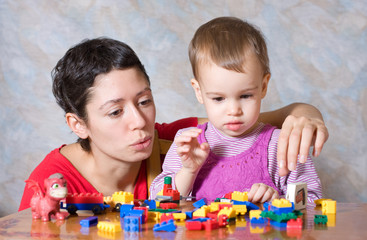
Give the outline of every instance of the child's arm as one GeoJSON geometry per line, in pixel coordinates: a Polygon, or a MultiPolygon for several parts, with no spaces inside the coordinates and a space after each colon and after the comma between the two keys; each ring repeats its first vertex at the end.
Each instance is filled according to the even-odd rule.
{"type": "MultiPolygon", "coordinates": [[[[178,150],[177,142],[182,145],[181,142],[188,138],[192,138],[185,135],[190,135],[191,131],[189,130],[194,129],[193,132],[199,132],[201,131],[195,128],[191,128],[187,129],[178,131],[175,137],[175,139],[167,153],[162,167],[163,172],[156,177],[153,181],[150,187],[150,199],[154,199],[159,192],[163,189],[164,182],[164,178],[168,176],[172,177],[176,183],[176,174],[183,168],[183,164],[181,158],[178,154],[178,150]]],[[[181,189],[177,189],[176,184],[172,184],[173,188],[178,190],[182,194],[180,195],[186,196],[190,191],[192,187],[193,181],[196,179],[187,179],[181,180],[179,175],[179,182],[178,186],[181,186],[186,183],[192,181],[191,186],[188,191],[181,192],[181,189]]],[[[193,135],[198,137],[198,133],[193,135]]],[[[182,147],[179,148],[181,149],[180,152],[182,151],[182,147]]],[[[196,137],[194,138],[197,142],[196,137]]],[[[185,176],[185,173],[182,175],[185,176]]],[[[206,156],[204,160],[205,162],[206,156]]],[[[183,170],[186,171],[187,169],[183,170]]]]}
{"type": "Polygon", "coordinates": [[[192,189],[197,174],[204,163],[209,153],[209,147],[208,143],[204,143],[200,144],[197,139],[202,130],[197,128],[193,128],[183,132],[180,136],[175,139],[175,143],[177,147],[177,153],[181,160],[182,164],[182,168],[177,173],[175,177],[175,184],[178,191],[183,195],[187,195],[192,189]]]}

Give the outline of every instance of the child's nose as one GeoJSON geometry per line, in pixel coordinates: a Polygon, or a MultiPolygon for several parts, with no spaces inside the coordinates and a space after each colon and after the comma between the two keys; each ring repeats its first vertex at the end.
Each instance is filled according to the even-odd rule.
{"type": "Polygon", "coordinates": [[[228,110],[229,115],[235,115],[233,116],[240,115],[242,114],[242,109],[240,104],[235,101],[233,103],[232,101],[229,105],[228,110]]]}

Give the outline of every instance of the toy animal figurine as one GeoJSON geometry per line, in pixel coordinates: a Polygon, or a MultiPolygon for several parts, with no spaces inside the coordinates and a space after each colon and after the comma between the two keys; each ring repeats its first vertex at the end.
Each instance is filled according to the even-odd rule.
{"type": "Polygon", "coordinates": [[[32,198],[30,203],[32,214],[32,219],[40,219],[40,217],[42,221],[49,221],[52,215],[61,220],[65,219],[66,215],[60,212],[60,201],[66,197],[68,191],[67,190],[66,181],[63,176],[63,175],[59,173],[55,173],[48,178],[44,182],[44,192],[38,182],[29,179],[25,181],[29,188],[33,188],[35,192],[32,198]]]}

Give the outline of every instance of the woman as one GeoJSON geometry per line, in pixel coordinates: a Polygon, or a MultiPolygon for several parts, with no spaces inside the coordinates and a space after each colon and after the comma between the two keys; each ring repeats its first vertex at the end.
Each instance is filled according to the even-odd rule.
{"type": "MultiPolygon", "coordinates": [[[[67,51],[64,57],[60,59],[53,71],[53,92],[59,105],[65,112],[66,123],[79,138],[77,142],[69,145],[63,145],[49,153],[41,163],[34,169],[29,178],[39,182],[42,187],[45,178],[55,173],[63,174],[68,183],[68,189],[69,193],[100,192],[106,195],[111,195],[117,191],[133,192],[136,199],[146,199],[148,195],[146,159],[151,155],[155,130],[157,130],[159,138],[173,140],[178,129],[194,126],[205,119],[190,118],[182,119],[170,124],[155,124],[155,108],[148,75],[136,54],[128,45],[115,40],[104,38],[99,38],[82,42],[67,51]]],[[[308,151],[315,133],[317,135],[316,142],[318,142],[317,151],[321,151],[323,143],[327,140],[328,134],[320,113],[311,106],[303,104],[294,104],[285,108],[264,114],[260,117],[262,121],[268,122],[279,127],[287,115],[304,116],[287,118],[284,124],[286,129],[282,131],[283,141],[281,159],[296,157],[299,150],[299,144],[288,145],[288,138],[300,143],[301,151],[308,151]]],[[[19,210],[27,209],[34,191],[26,186],[19,210]]]]}

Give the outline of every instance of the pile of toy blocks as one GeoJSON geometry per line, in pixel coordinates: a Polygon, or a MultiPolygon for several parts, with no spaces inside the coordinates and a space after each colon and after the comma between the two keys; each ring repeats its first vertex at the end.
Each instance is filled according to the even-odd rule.
{"type": "Polygon", "coordinates": [[[314,222],[318,229],[322,229],[326,228],[326,225],[331,227],[335,226],[336,218],[336,201],[331,199],[319,199],[314,201],[317,206],[321,206],[322,210],[321,208],[322,214],[320,215],[315,215],[314,218],[314,222]]]}

